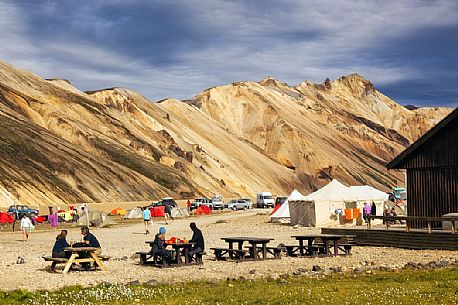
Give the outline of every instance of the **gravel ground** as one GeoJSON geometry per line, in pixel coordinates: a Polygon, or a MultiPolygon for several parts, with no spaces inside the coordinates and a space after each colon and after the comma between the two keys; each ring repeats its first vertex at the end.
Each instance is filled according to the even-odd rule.
{"type": "MultiPolygon", "coordinates": [[[[275,239],[272,243],[276,245],[280,243],[290,244],[296,242],[289,237],[294,234],[319,233],[319,228],[294,228],[290,226],[268,223],[269,219],[268,215],[259,215],[259,210],[251,210],[196,217],[172,221],[167,226],[162,221],[154,223],[152,231],[156,233],[161,225],[167,228],[167,238],[174,236],[191,238],[189,223],[194,220],[202,230],[206,240],[207,254],[204,258],[204,265],[162,269],[138,265],[138,259],[132,256],[136,251],[147,250],[149,246],[143,242],[153,239],[153,235],[145,236],[142,222],[92,230],[102,244],[104,254],[110,255],[113,259],[106,263],[108,272],[70,272],[65,275],[47,272],[50,262],[46,262],[40,257],[50,254],[55,238],[59,231],[42,231],[32,233],[28,242],[22,242],[21,232],[0,233],[0,250],[2,254],[0,264],[0,290],[26,289],[31,290],[44,289],[51,290],[71,285],[95,285],[100,283],[163,282],[189,281],[203,279],[214,280],[243,277],[249,279],[264,277],[277,277],[286,273],[312,274],[312,267],[317,264],[324,270],[340,267],[342,271],[363,270],[379,267],[401,268],[408,263],[428,263],[432,261],[442,261],[455,262],[458,258],[458,251],[422,250],[413,250],[379,247],[354,247],[353,255],[349,257],[313,258],[296,258],[284,257],[280,260],[272,260],[242,263],[213,261],[210,247],[225,246],[224,242],[219,239],[224,236],[248,236],[271,237],[275,239]],[[25,257],[25,264],[15,264],[19,256],[25,257]]],[[[79,228],[71,228],[69,232],[68,240],[79,240],[79,228]]]]}

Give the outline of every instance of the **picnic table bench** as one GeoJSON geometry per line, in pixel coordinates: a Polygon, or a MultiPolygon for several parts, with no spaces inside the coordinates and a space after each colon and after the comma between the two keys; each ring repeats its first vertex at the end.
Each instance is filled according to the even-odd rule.
{"type": "MultiPolygon", "coordinates": [[[[275,246],[273,247],[266,247],[267,254],[268,253],[270,253],[275,259],[281,258],[281,253],[283,250],[284,249],[280,246],[275,246]]],[[[256,248],[256,252],[258,256],[262,253],[263,249],[263,247],[257,246],[256,248]]],[[[251,246],[245,246],[249,251],[251,254],[253,251],[253,246],[249,245],[251,246]]]]}
{"type": "Polygon", "coordinates": [[[278,252],[271,247],[268,250],[267,244],[274,239],[270,238],[248,237],[223,237],[221,239],[228,243],[228,248],[210,248],[214,251],[216,260],[221,260],[231,259],[240,260],[260,260],[267,259],[267,255],[270,254],[274,255],[274,258],[278,258],[278,252]],[[249,242],[248,250],[244,250],[243,247],[244,242],[249,242]],[[227,253],[228,257],[224,257],[227,253]]]}
{"type": "Polygon", "coordinates": [[[299,245],[291,245],[285,246],[286,251],[289,256],[316,256],[320,254],[327,256],[337,256],[339,249],[345,253],[345,255],[350,255],[352,246],[355,244],[355,236],[348,236],[328,234],[316,234],[312,235],[297,235],[291,236],[299,241],[299,245]],[[304,241],[307,241],[307,245],[304,244],[304,241]],[[333,248],[333,251],[330,249],[333,248]]]}
{"type": "Polygon", "coordinates": [[[228,258],[224,255],[228,254],[230,259],[240,260],[245,258],[248,252],[248,250],[239,249],[221,248],[212,248],[210,249],[214,251],[215,258],[218,260],[225,260],[228,258]]]}
{"type": "MultiPolygon", "coordinates": [[[[351,255],[351,251],[352,247],[356,245],[356,237],[353,235],[343,235],[341,239],[337,240],[337,247],[340,251],[344,252],[346,256],[347,256],[351,255]]],[[[319,240],[315,242],[315,245],[320,246],[324,246],[323,242],[319,240]]]]}
{"type": "Polygon", "coordinates": [[[64,274],[68,273],[73,263],[89,263],[93,262],[95,266],[100,268],[103,271],[107,271],[102,262],[103,261],[107,261],[112,257],[105,255],[97,254],[94,252],[100,248],[88,247],[84,247],[74,248],[70,247],[63,250],[67,252],[72,252],[70,258],[57,258],[50,256],[43,256],[42,258],[46,261],[51,261],[50,271],[55,272],[56,265],[61,264],[66,264],[64,268],[63,273],[64,274]],[[79,255],[84,252],[85,253],[89,253],[89,257],[80,258],[79,255]]]}

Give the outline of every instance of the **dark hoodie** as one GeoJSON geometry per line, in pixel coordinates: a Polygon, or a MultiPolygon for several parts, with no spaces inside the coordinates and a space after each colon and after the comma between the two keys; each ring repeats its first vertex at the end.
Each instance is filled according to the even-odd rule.
{"type": "Polygon", "coordinates": [[[196,244],[196,247],[198,247],[204,250],[204,238],[200,229],[199,230],[195,224],[196,223],[191,223],[190,226],[193,232],[193,235],[190,241],[196,244]]]}

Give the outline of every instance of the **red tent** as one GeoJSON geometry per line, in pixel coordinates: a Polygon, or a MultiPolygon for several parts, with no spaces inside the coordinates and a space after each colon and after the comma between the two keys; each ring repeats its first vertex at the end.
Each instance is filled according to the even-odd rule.
{"type": "Polygon", "coordinates": [[[207,214],[208,215],[212,213],[212,211],[208,206],[202,205],[200,206],[193,212],[197,215],[207,214]]]}
{"type": "Polygon", "coordinates": [[[153,217],[161,217],[165,216],[165,206],[158,206],[150,209],[151,215],[153,217]]]}
{"type": "Polygon", "coordinates": [[[14,218],[10,215],[8,213],[0,212],[0,223],[4,224],[5,223],[12,223],[14,222],[14,218]]]}
{"type": "Polygon", "coordinates": [[[274,209],[271,213],[270,215],[273,215],[281,206],[281,204],[277,204],[274,208],[274,209]]]}

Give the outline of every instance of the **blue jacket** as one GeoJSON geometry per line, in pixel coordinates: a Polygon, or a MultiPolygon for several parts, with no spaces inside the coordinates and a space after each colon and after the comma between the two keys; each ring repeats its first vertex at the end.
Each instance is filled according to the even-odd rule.
{"type": "Polygon", "coordinates": [[[64,248],[69,247],[71,247],[70,246],[66,240],[66,238],[64,237],[57,239],[52,250],[52,253],[58,253],[64,251],[64,248]]]}

